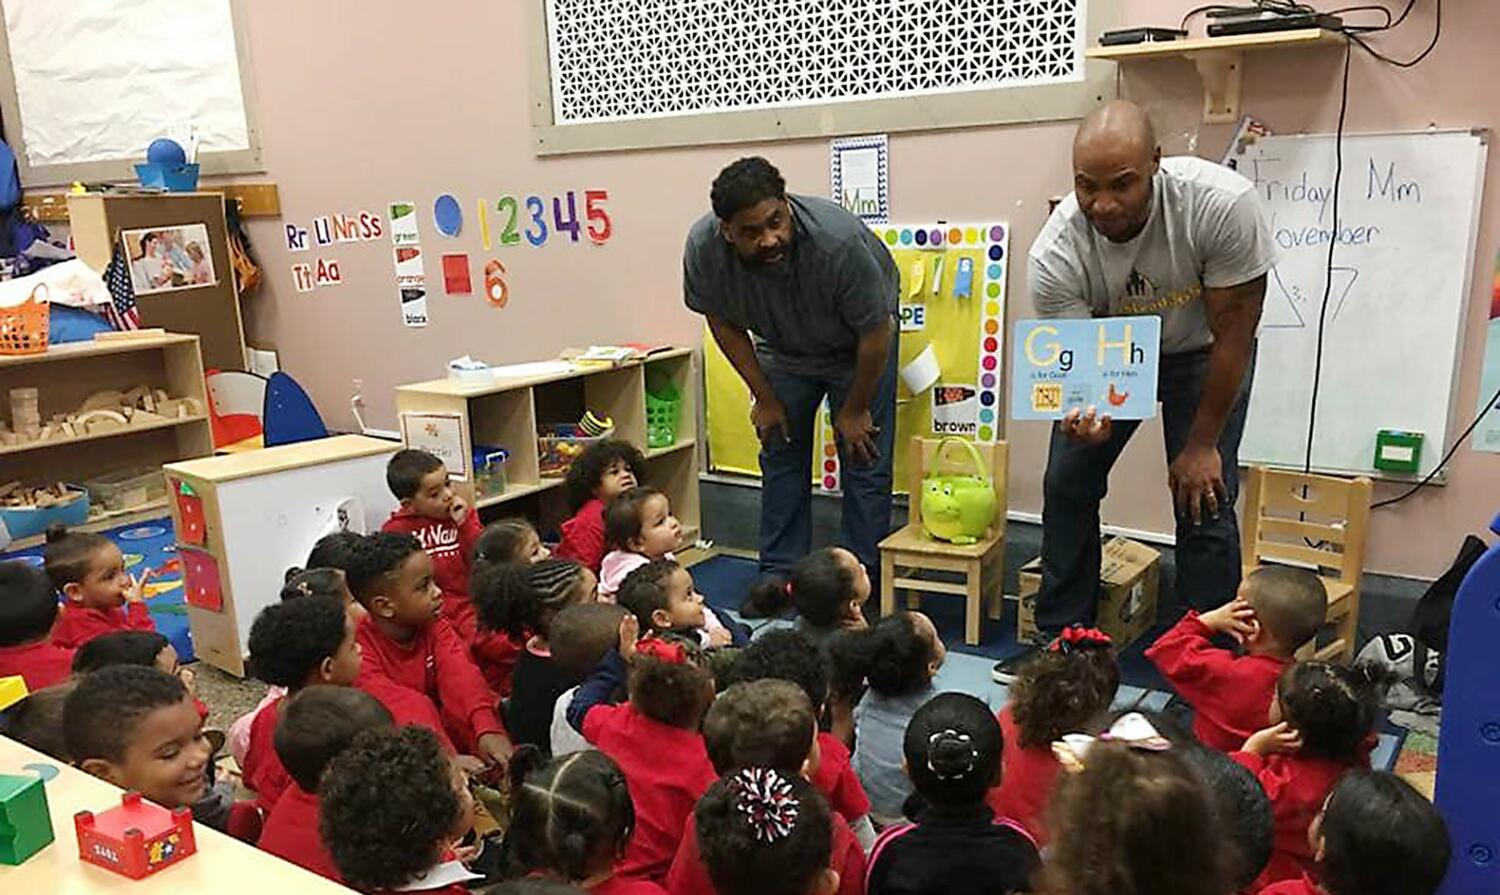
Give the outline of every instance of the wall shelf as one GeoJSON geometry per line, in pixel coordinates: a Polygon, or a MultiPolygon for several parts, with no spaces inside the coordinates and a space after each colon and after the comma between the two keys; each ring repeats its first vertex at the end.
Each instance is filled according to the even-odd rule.
{"type": "Polygon", "coordinates": [[[397,412],[456,414],[463,420],[464,451],[471,452],[474,444],[499,446],[511,452],[506,465],[507,489],[501,493],[479,497],[472,502],[479,510],[537,497],[536,505],[525,504],[525,512],[535,512],[544,531],[566,518],[561,477],[541,473],[537,440],[538,426],[578,421],[587,410],[614,419],[615,437],[631,442],[643,452],[647,468],[644,482],[665,491],[679,520],[694,539],[700,529],[695,428],[697,384],[692,350],[678,347],[613,367],[568,366],[554,363],[522,364],[520,375],[497,375],[492,382],[461,383],[445,379],[399,386],[396,394],[397,412]],[[647,448],[646,392],[648,377],[653,381],[671,381],[683,398],[676,442],[661,448],[647,448]]]}
{"type": "MultiPolygon", "coordinates": [[[[194,336],[165,333],[157,335],[65,344],[36,355],[0,357],[0,415],[9,416],[9,391],[16,388],[36,388],[39,392],[39,411],[44,423],[55,415],[71,413],[96,392],[145,386],[163,390],[172,398],[193,398],[205,409],[208,405],[199,340],[194,336]]],[[[59,481],[76,483],[107,474],[159,468],[165,463],[212,455],[213,445],[209,419],[202,414],[184,418],[166,418],[110,431],[0,446],[0,481],[16,480],[29,485],[44,485],[59,481]]],[[[126,524],[117,518],[104,519],[96,514],[88,522],[126,524]]]]}
{"type": "Polygon", "coordinates": [[[1290,31],[1223,37],[1210,37],[1173,41],[1158,41],[1116,46],[1096,46],[1085,51],[1088,58],[1121,62],[1173,58],[1185,59],[1193,63],[1202,81],[1204,92],[1204,123],[1231,123],[1239,120],[1243,55],[1247,51],[1309,47],[1328,47],[1343,44],[1347,39],[1339,32],[1310,28],[1290,31]]]}
{"type": "Polygon", "coordinates": [[[209,421],[207,416],[200,414],[181,418],[168,418],[144,423],[128,425],[117,429],[80,435],[69,437],[32,441],[11,445],[0,443],[0,456],[50,448],[109,438],[129,436],[136,433],[179,426],[186,426],[209,421]]]}

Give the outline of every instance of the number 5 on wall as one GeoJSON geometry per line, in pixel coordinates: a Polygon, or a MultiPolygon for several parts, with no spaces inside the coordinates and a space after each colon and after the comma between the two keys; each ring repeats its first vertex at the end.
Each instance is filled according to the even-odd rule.
{"type": "Polygon", "coordinates": [[[609,215],[602,205],[608,198],[608,190],[586,190],[586,216],[589,222],[588,233],[590,240],[597,244],[604,244],[612,235],[612,222],[609,215]]]}

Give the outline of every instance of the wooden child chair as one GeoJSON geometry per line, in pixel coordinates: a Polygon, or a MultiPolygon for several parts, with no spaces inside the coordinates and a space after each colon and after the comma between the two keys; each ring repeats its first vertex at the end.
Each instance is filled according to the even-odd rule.
{"type": "MultiPolygon", "coordinates": [[[[896,588],[910,591],[909,607],[918,609],[920,592],[966,596],[965,641],[968,645],[980,644],[981,605],[987,604],[989,619],[1001,618],[1006,509],[1006,487],[1009,451],[1006,442],[974,443],[993,480],[998,508],[995,520],[983,537],[972,544],[955,544],[933,538],[923,528],[921,516],[922,483],[930,470],[949,471],[950,462],[937,456],[941,440],[913,437],[910,444],[909,520],[906,526],[881,541],[881,615],[894,613],[896,588]],[[921,577],[930,572],[957,573],[963,583],[921,577]]],[[[972,472],[972,468],[955,468],[951,471],[972,472]]]]}
{"type": "Polygon", "coordinates": [[[1359,610],[1359,592],[1371,505],[1372,483],[1368,477],[1349,479],[1254,467],[1247,469],[1241,543],[1243,568],[1246,574],[1269,562],[1314,568],[1328,592],[1327,622],[1334,625],[1334,639],[1319,647],[1316,640],[1299,652],[1299,658],[1351,660],[1356,647],[1359,610]]]}

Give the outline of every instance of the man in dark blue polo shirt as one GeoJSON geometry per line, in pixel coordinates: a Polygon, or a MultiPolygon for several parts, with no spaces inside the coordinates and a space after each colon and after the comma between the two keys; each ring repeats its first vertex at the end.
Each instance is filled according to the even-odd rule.
{"type": "Polygon", "coordinates": [[[837,437],[843,493],[841,542],[873,573],[878,569],[878,543],[890,529],[895,398],[898,272],[885,246],[861,220],[830,200],[786,193],[783,177],[765,158],[745,158],[724,169],[712,185],[712,211],[691,227],[684,253],[684,289],[686,306],[705,316],[714,338],[753,395],[751,418],[761,442],[762,497],[760,559],[763,571],[786,572],[811,549],[811,492],[814,425],[819,405],[827,396],[837,437]]]}

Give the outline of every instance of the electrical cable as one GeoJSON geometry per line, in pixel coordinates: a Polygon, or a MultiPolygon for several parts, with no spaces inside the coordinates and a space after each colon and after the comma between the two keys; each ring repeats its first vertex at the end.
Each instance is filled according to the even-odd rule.
{"type": "Polygon", "coordinates": [[[1395,497],[1373,503],[1370,508],[1377,509],[1403,501],[1430,483],[1433,478],[1443,469],[1459,448],[1492,408],[1500,407],[1500,388],[1483,404],[1479,413],[1460,435],[1455,440],[1449,450],[1434,468],[1422,479],[1405,492],[1395,497]]]}
{"type": "MultiPolygon", "coordinates": [[[[1421,63],[1431,54],[1437,45],[1441,34],[1442,14],[1442,0],[1435,0],[1435,26],[1432,38],[1426,47],[1413,59],[1405,61],[1395,60],[1379,52],[1364,41],[1359,34],[1367,32],[1358,32],[1342,29],[1349,38],[1367,52],[1381,61],[1400,68],[1411,68],[1421,63]]],[[[1396,24],[1404,20],[1416,0],[1412,0],[1396,24]]]]}
{"type": "MultiPolygon", "coordinates": [[[[1335,168],[1331,199],[1332,221],[1323,295],[1320,306],[1303,472],[1311,472],[1318,394],[1320,386],[1327,312],[1332,293],[1333,265],[1339,230],[1340,186],[1343,168],[1343,141],[1349,101],[1349,82],[1352,48],[1356,45],[1378,60],[1402,69],[1416,67],[1432,53],[1440,40],[1442,21],[1442,0],[1435,0],[1435,20],[1432,38],[1424,49],[1410,60],[1396,60],[1382,53],[1365,41],[1365,37],[1397,28],[1405,22],[1416,5],[1417,0],[1409,0],[1398,16],[1387,7],[1373,4],[1361,4],[1330,10],[1329,15],[1371,12],[1384,15],[1382,24],[1344,25],[1336,30],[1346,37],[1341,83],[1341,96],[1335,139],[1335,168]]],[[[1318,13],[1314,7],[1291,0],[1253,0],[1248,4],[1209,4],[1195,7],[1183,15],[1180,26],[1184,31],[1194,16],[1207,13],[1252,13],[1270,11],[1285,15],[1318,13]]],[[[1433,469],[1412,487],[1398,496],[1373,503],[1372,510],[1401,502],[1429,484],[1445,466],[1490,410],[1500,405],[1500,390],[1496,391],[1433,469]]]]}
{"type": "Polygon", "coordinates": [[[1346,41],[1343,65],[1341,96],[1335,139],[1335,165],[1331,197],[1332,221],[1325,275],[1325,284],[1320,309],[1316,340],[1315,362],[1312,381],[1303,474],[1311,473],[1315,425],[1324,349],[1327,311],[1331,297],[1334,266],[1334,255],[1337,244],[1340,224],[1340,187],[1343,168],[1343,139],[1349,101],[1349,79],[1352,48],[1346,41]]]}

